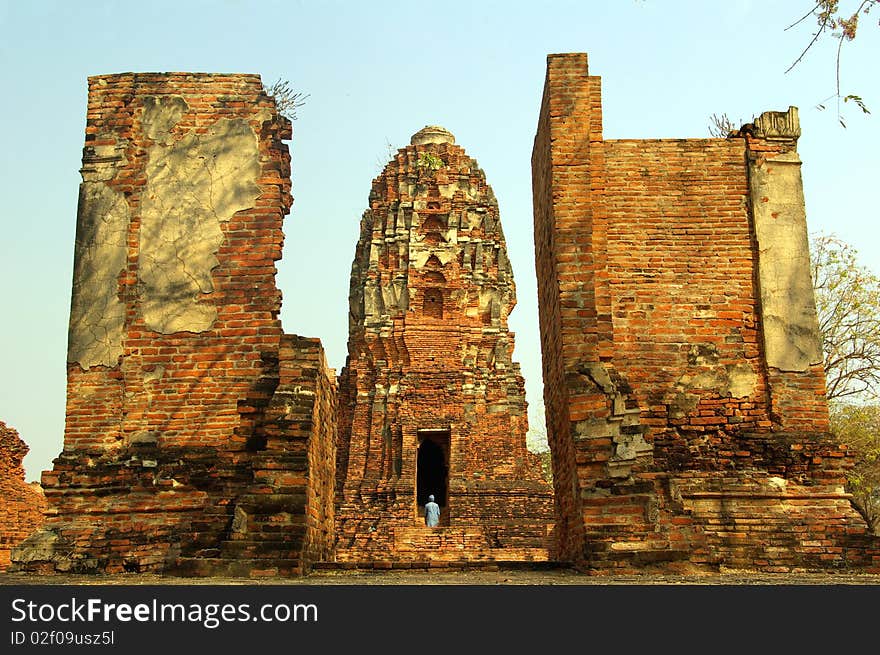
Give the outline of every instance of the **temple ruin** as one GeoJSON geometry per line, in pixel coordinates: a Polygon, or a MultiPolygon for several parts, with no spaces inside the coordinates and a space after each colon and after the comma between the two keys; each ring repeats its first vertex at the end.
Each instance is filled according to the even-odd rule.
{"type": "MultiPolygon", "coordinates": [[[[537,458],[527,451],[524,387],[507,321],[517,299],[496,200],[483,172],[445,129],[433,125],[415,134],[374,180],[351,271],[348,359],[339,377],[327,366],[320,340],[283,333],[274,264],[283,251],[282,222],[291,205],[288,141],[293,131],[256,75],[129,73],[91,77],[76,236],[67,369],[67,405],[63,451],[41,478],[48,505],[42,527],[18,545],[27,528],[2,533],[15,570],[71,572],[165,572],[189,575],[286,576],[307,574],[313,566],[371,567],[560,562],[595,572],[758,570],[772,572],[848,569],[880,573],[880,542],[853,508],[843,485],[851,457],[830,438],[820,342],[811,283],[795,109],[766,113],[726,139],[604,140],[600,78],[589,75],[586,54],[550,55],[533,153],[534,227],[547,429],[553,462],[553,489],[544,482],[537,458]],[[441,526],[427,529],[420,513],[428,493],[442,505],[441,526]]],[[[19,490],[21,446],[15,444],[0,484],[19,490]]]]}
{"type": "Polygon", "coordinates": [[[39,485],[26,483],[24,469],[22,463],[29,449],[16,430],[0,420],[0,497],[2,501],[0,505],[0,571],[6,570],[10,563],[10,552],[41,525],[46,507],[46,500],[39,485]]]}
{"type": "Polygon", "coordinates": [[[42,478],[50,508],[44,528],[15,551],[21,568],[67,571],[175,571],[196,574],[288,575],[306,572],[312,561],[327,558],[332,547],[335,381],[317,340],[283,334],[278,316],[282,299],[274,280],[283,245],[282,221],[291,204],[289,154],[283,140],[291,138],[291,122],[279,114],[257,75],[168,73],[107,75],[90,78],[86,133],[78,210],[67,368],[67,407],[63,451],[42,478]]]}
{"type": "Polygon", "coordinates": [[[601,570],[623,570],[660,562],[669,571],[681,566],[745,568],[772,571],[868,566],[877,569],[880,540],[871,537],[844,490],[848,455],[830,438],[821,347],[810,275],[805,209],[796,144],[800,133],[797,109],[766,113],[727,139],[603,140],[600,78],[589,75],[586,54],[550,55],[533,154],[535,237],[546,410],[553,463],[557,517],[556,558],[601,570]]]}
{"type": "Polygon", "coordinates": [[[336,557],[338,561],[455,560],[547,560],[553,518],[551,490],[541,475],[540,459],[526,449],[527,422],[524,383],[518,364],[512,361],[515,340],[506,322],[515,302],[515,287],[496,200],[483,172],[445,129],[431,125],[416,133],[373,182],[369,209],[364,213],[351,274],[349,356],[340,376],[337,477],[338,508],[336,557]],[[424,526],[423,512],[429,493],[441,505],[441,526],[433,529],[424,526]]]}

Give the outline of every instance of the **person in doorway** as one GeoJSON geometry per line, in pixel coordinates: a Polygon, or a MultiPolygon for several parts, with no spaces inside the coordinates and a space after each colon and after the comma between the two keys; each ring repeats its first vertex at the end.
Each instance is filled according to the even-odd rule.
{"type": "Polygon", "coordinates": [[[429,495],[428,500],[425,506],[425,524],[429,527],[435,527],[439,525],[440,509],[439,505],[434,500],[434,495],[429,495]]]}

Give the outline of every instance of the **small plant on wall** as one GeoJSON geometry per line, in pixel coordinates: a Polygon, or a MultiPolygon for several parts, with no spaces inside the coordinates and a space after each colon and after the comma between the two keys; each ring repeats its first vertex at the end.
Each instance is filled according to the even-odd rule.
{"type": "Polygon", "coordinates": [[[301,92],[294,91],[289,81],[280,78],[270,86],[263,85],[264,90],[266,94],[274,98],[276,103],[276,108],[280,114],[292,121],[297,119],[297,110],[304,105],[309,95],[301,92]]]}
{"type": "Polygon", "coordinates": [[[444,166],[444,163],[442,159],[428,152],[422,152],[417,162],[417,166],[420,178],[423,177],[433,177],[435,172],[444,166]]]}

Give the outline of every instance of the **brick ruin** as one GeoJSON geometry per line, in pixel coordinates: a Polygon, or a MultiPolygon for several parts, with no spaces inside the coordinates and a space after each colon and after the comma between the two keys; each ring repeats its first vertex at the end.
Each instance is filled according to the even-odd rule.
{"type": "MultiPolygon", "coordinates": [[[[880,573],[880,543],[853,509],[843,486],[850,457],[831,440],[807,246],[796,109],[766,113],[727,139],[603,140],[599,78],[588,74],[586,54],[550,55],[533,156],[534,222],[546,414],[555,488],[542,481],[538,460],[525,449],[526,416],[523,383],[507,323],[516,295],[494,196],[481,169],[441,127],[418,132],[374,181],[351,274],[349,356],[338,381],[318,340],[284,333],[278,318],[281,300],[274,278],[283,243],[282,222],[290,207],[289,124],[255,75],[127,74],[90,77],[69,333],[64,449],[42,479],[48,505],[44,525],[12,550],[12,569],[82,572],[157,571],[190,575],[301,576],[317,564],[405,566],[508,561],[562,561],[595,571],[760,569],[766,571],[858,569],[880,573]],[[440,528],[425,529],[420,509],[428,492],[437,495],[444,509],[440,528]]],[[[21,443],[13,438],[9,470],[0,471],[2,489],[21,489],[21,443]]],[[[6,519],[3,547],[23,538],[6,519]]]]}
{"type": "Polygon", "coordinates": [[[744,568],[774,571],[844,567],[880,568],[880,540],[870,537],[843,488],[848,455],[830,439],[820,340],[810,276],[806,223],[797,142],[800,132],[797,111],[767,112],[728,139],[603,140],[600,78],[588,74],[586,54],[550,55],[533,156],[535,236],[546,411],[553,462],[557,524],[556,558],[601,570],[623,570],[661,561],[667,570],[690,566],[744,568]]]}
{"type": "Polygon", "coordinates": [[[43,520],[43,514],[46,509],[46,500],[39,485],[25,483],[25,473],[22,463],[29,449],[16,430],[0,421],[0,497],[2,501],[0,505],[0,571],[6,570],[10,563],[10,551],[39,527],[43,520]]]}
{"type": "Polygon", "coordinates": [[[63,450],[42,480],[50,508],[45,526],[15,552],[19,568],[65,571],[176,571],[200,574],[227,572],[256,575],[304,573],[313,560],[326,558],[332,546],[335,381],[317,340],[283,334],[278,316],[281,300],[274,278],[283,243],[282,221],[291,204],[289,153],[283,139],[291,139],[291,122],[279,114],[257,75],[169,73],[91,76],[78,212],[67,363],[67,408],[63,450]]]}
{"type": "Polygon", "coordinates": [[[402,148],[373,182],[369,209],[364,213],[351,275],[348,359],[340,376],[337,478],[337,561],[488,560],[547,560],[553,512],[551,488],[542,478],[539,458],[526,449],[527,421],[524,384],[518,364],[512,361],[514,338],[506,322],[515,304],[515,287],[496,200],[483,172],[445,129],[431,125],[413,135],[410,147],[402,148]],[[441,508],[440,528],[426,528],[422,512],[429,493],[434,495],[441,508]]]}

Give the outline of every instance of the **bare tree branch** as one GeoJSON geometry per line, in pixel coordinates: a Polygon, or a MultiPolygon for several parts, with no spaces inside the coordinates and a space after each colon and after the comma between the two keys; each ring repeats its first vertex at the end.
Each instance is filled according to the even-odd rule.
{"type": "Polygon", "coordinates": [[[859,265],[856,251],[847,244],[833,236],[818,234],[811,237],[811,268],[817,311],[825,356],[826,390],[829,400],[847,397],[880,398],[880,279],[867,269],[859,265]]]}
{"type": "Polygon", "coordinates": [[[736,133],[742,124],[742,120],[738,123],[734,122],[725,112],[719,115],[713,113],[710,118],[709,131],[710,136],[718,138],[726,138],[732,133],[736,133]]]}
{"type": "MultiPolygon", "coordinates": [[[[840,7],[840,0],[816,0],[810,11],[784,29],[787,30],[795,27],[812,15],[816,17],[818,28],[806,46],[792,64],[785,70],[786,74],[797,66],[823,35],[829,34],[838,41],[835,58],[835,93],[827,99],[836,98],[838,120],[845,129],[846,125],[843,119],[840,104],[841,98],[845,103],[851,100],[866,114],[870,113],[861,97],[853,94],[843,96],[841,92],[841,57],[844,42],[853,41],[856,37],[860,17],[869,13],[872,8],[880,5],[880,0],[861,0],[852,14],[847,16],[840,7]]],[[[816,105],[818,109],[823,109],[825,100],[816,105]]]]}
{"type": "Polygon", "coordinates": [[[799,24],[805,20],[814,13],[816,9],[820,6],[820,2],[817,0],[816,4],[805,14],[800,18],[788,26],[786,27],[784,31],[787,31],[792,28],[799,24]]]}
{"type": "Polygon", "coordinates": [[[828,22],[827,18],[820,23],[820,27],[811,40],[793,63],[786,69],[785,73],[790,72],[805,56],[808,51],[813,47],[825,30],[828,22]]]}

